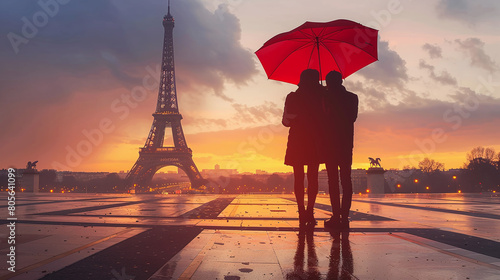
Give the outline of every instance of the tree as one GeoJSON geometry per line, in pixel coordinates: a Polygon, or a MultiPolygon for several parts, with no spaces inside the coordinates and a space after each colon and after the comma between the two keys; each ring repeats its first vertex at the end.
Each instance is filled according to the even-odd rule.
{"type": "Polygon", "coordinates": [[[111,173],[107,175],[106,176],[103,181],[104,183],[103,188],[99,191],[104,192],[125,192],[126,190],[126,185],[124,180],[120,178],[118,174],[116,173],[111,173]]]}
{"type": "Polygon", "coordinates": [[[402,170],[415,170],[416,168],[409,165],[404,165],[406,166],[403,166],[402,170]]]}
{"type": "Polygon", "coordinates": [[[489,162],[493,162],[495,159],[495,150],[492,148],[485,148],[481,146],[479,146],[474,148],[468,153],[467,154],[467,164],[468,164],[473,161],[479,159],[481,159],[481,161],[489,162]]]}
{"type": "Polygon", "coordinates": [[[499,178],[498,164],[496,160],[497,156],[493,148],[485,148],[480,146],[472,149],[467,155],[467,161],[465,164],[467,171],[468,187],[470,191],[483,191],[492,190],[498,188],[498,176],[499,178]]]}
{"type": "Polygon", "coordinates": [[[285,181],[282,177],[277,174],[273,174],[269,176],[266,181],[266,186],[271,189],[269,190],[272,192],[276,191],[278,192],[282,192],[283,190],[283,186],[285,182],[285,181]]]}
{"type": "Polygon", "coordinates": [[[428,158],[424,158],[420,163],[419,161],[419,169],[423,171],[425,173],[430,173],[438,171],[444,170],[444,164],[428,158]]]}
{"type": "Polygon", "coordinates": [[[497,169],[500,171],[500,151],[497,155],[496,160],[497,169]]]}

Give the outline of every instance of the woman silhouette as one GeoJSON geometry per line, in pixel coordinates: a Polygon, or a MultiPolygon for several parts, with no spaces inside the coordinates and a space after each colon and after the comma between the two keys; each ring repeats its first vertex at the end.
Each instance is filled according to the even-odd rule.
{"type": "Polygon", "coordinates": [[[302,227],[309,225],[313,226],[317,223],[314,218],[313,211],[316,198],[318,191],[318,172],[319,164],[325,162],[322,149],[324,140],[323,135],[324,131],[322,123],[324,119],[323,100],[325,92],[324,88],[319,83],[319,71],[312,69],[306,69],[301,74],[298,88],[295,92],[291,92],[286,98],[284,112],[282,122],[284,126],[290,127],[285,158],[285,164],[293,167],[294,173],[294,191],[297,202],[299,215],[299,225],[302,227]],[[304,165],[307,165],[308,197],[307,209],[305,208],[304,195],[304,165]]]}

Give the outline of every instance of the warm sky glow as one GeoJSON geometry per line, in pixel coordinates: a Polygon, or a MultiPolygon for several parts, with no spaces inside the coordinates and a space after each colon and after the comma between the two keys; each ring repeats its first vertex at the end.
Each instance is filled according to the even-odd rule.
{"type": "MultiPolygon", "coordinates": [[[[463,0],[409,1],[352,1],[339,6],[338,1],[240,0],[173,0],[171,10],[176,22],[174,34],[178,100],[186,139],[199,169],[213,168],[215,164],[227,168],[253,172],[257,169],[272,171],[292,171],[283,162],[288,130],[280,125],[284,97],[297,86],[268,80],[253,52],[272,36],[292,29],[306,21],[329,21],[341,18],[350,19],[380,30],[379,61],[347,78],[345,84],[348,90],[359,95],[360,113],[355,129],[354,167],[368,167],[368,157],[380,157],[384,168],[401,168],[406,165],[415,166],[425,156],[444,163],[446,168],[459,168],[464,164],[466,153],[476,146],[492,147],[500,152],[500,71],[499,2],[463,0]]],[[[33,23],[33,15],[44,10],[34,1],[0,1],[0,78],[0,115],[1,125],[0,168],[14,167],[23,168],[28,161],[39,160],[38,169],[54,168],[81,171],[128,171],[137,159],[139,147],[143,146],[152,123],[156,102],[163,35],[162,18],[166,11],[166,1],[72,1],[59,7],[44,23],[39,20],[35,31],[24,28],[23,16],[33,23]],[[13,45],[12,33],[18,36],[13,45]]]]}

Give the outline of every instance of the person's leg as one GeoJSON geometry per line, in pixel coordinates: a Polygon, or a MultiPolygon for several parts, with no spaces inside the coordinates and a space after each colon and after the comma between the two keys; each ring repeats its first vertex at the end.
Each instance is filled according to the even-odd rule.
{"type": "Polygon", "coordinates": [[[307,211],[312,212],[314,208],[315,203],[318,192],[318,174],[319,164],[311,164],[309,165],[308,166],[307,172],[308,186],[308,200],[307,211]]]}
{"type": "Polygon", "coordinates": [[[351,160],[347,160],[340,163],[340,176],[342,187],[343,194],[342,197],[341,213],[343,222],[348,222],[349,213],[351,206],[353,189],[351,177],[351,160]]]}
{"type": "Polygon", "coordinates": [[[303,220],[305,212],[304,191],[304,167],[301,165],[296,165],[298,166],[293,166],[294,174],[294,192],[298,208],[299,214],[299,218],[300,224],[303,224],[303,220]]]}
{"type": "Polygon", "coordinates": [[[308,166],[307,170],[308,186],[307,190],[308,196],[308,200],[307,207],[305,215],[307,224],[312,226],[316,225],[316,221],[314,218],[314,207],[318,190],[318,172],[319,164],[312,164],[308,166]]]}
{"type": "Polygon", "coordinates": [[[332,221],[340,221],[340,198],[339,181],[338,164],[332,161],[326,163],[326,167],[328,176],[328,180],[330,200],[332,208],[332,221]]]}

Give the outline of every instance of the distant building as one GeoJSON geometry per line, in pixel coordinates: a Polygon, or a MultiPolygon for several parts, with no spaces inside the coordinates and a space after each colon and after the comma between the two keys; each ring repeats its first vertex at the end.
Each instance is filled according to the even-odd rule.
{"type": "Polygon", "coordinates": [[[205,178],[217,178],[222,176],[227,177],[229,176],[238,174],[238,173],[237,169],[221,169],[219,164],[216,164],[214,168],[215,169],[204,169],[201,171],[201,175],[205,178]]]}
{"type": "Polygon", "coordinates": [[[353,187],[353,192],[356,193],[365,193],[367,188],[367,174],[365,169],[357,168],[359,169],[355,169],[351,170],[351,176],[353,187]]]}
{"type": "Polygon", "coordinates": [[[126,172],[122,170],[121,172],[120,170],[118,174],[119,178],[124,179],[125,179],[128,173],[129,172],[126,172]]]}
{"type": "Polygon", "coordinates": [[[172,179],[179,180],[185,177],[185,174],[182,172],[172,171],[169,171],[165,172],[158,172],[154,175],[154,179],[172,179]]]}
{"type": "MultiPolygon", "coordinates": [[[[366,190],[367,186],[367,177],[366,170],[364,169],[352,169],[351,172],[351,178],[353,186],[353,192],[356,193],[362,192],[363,194],[366,190]]],[[[328,186],[328,175],[326,169],[322,169],[324,170],[319,171],[318,176],[319,191],[324,191],[325,193],[329,193],[328,186]]],[[[340,193],[342,193],[342,189],[340,185],[340,193]]]]}
{"type": "Polygon", "coordinates": [[[76,180],[81,181],[88,181],[94,179],[98,179],[106,177],[106,176],[111,173],[107,172],[81,172],[63,171],[59,171],[56,173],[57,179],[55,179],[59,182],[62,182],[64,177],[74,177],[76,180]]]}

